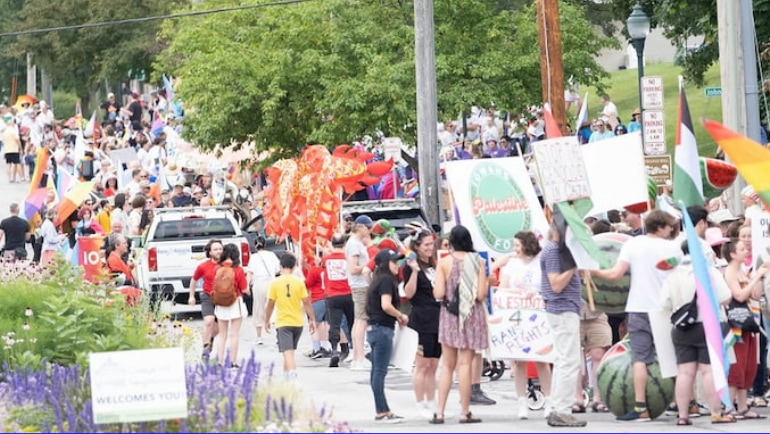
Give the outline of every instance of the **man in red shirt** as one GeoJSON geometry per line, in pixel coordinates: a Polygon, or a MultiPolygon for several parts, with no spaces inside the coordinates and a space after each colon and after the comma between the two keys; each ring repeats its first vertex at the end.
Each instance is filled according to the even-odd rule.
{"type": "Polygon", "coordinates": [[[326,308],[328,313],[329,331],[329,340],[332,352],[329,367],[338,367],[340,359],[344,360],[348,355],[349,349],[347,342],[341,344],[342,355],[337,346],[341,339],[341,322],[344,315],[349,327],[354,323],[354,308],[351,289],[348,283],[347,272],[347,261],[344,250],[347,237],[341,234],[335,234],[331,240],[332,250],[322,257],[321,261],[326,297],[326,308]]]}
{"type": "Polygon", "coordinates": [[[217,239],[211,239],[204,248],[204,250],[208,259],[198,265],[191,279],[189,291],[189,296],[188,305],[196,305],[196,300],[195,296],[197,283],[199,279],[203,278],[202,291],[200,297],[202,317],[204,322],[203,335],[203,343],[204,358],[208,355],[212,348],[214,338],[218,332],[214,312],[214,305],[210,299],[210,295],[213,289],[214,279],[223,250],[223,245],[221,241],[217,239]]]}
{"type": "Polygon", "coordinates": [[[322,342],[328,341],[328,322],[323,281],[323,268],[320,264],[320,258],[311,258],[304,272],[305,278],[305,284],[309,293],[316,320],[316,332],[311,336],[313,348],[311,352],[306,354],[309,358],[316,359],[326,357],[330,357],[330,351],[322,347],[322,342]]]}

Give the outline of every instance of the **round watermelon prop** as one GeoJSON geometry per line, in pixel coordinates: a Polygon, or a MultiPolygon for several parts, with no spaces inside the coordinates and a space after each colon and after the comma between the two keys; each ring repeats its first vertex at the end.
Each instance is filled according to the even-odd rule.
{"type": "MultiPolygon", "coordinates": [[[[616,281],[608,281],[601,279],[593,278],[593,281],[599,291],[593,293],[594,302],[597,310],[602,311],[608,314],[615,314],[624,313],[630,287],[630,271],[627,271],[625,275],[620,279],[616,281]]],[[[609,259],[612,264],[616,262],[622,246],[631,236],[620,233],[609,232],[592,236],[599,248],[609,259]]],[[[586,287],[583,284],[582,291],[582,297],[587,301],[586,287]]]]}
{"type": "MultiPolygon", "coordinates": [[[[597,386],[603,400],[614,415],[621,416],[633,408],[634,404],[634,393],[632,373],[631,350],[629,340],[623,340],[611,347],[602,359],[597,372],[597,386]]],[[[674,397],[674,381],[670,378],[661,378],[660,368],[657,362],[647,366],[648,378],[646,390],[646,397],[647,407],[651,418],[656,418],[662,414],[674,397]]]]}
{"type": "Polygon", "coordinates": [[[732,185],[736,178],[738,173],[736,166],[732,164],[722,160],[711,158],[701,157],[699,158],[703,189],[703,193],[706,198],[714,198],[720,196],[725,189],[732,185]]]}

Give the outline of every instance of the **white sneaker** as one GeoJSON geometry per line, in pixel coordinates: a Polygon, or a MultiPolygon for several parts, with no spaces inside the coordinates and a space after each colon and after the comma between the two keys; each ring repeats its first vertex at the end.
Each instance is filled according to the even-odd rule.
{"type": "Polygon", "coordinates": [[[350,365],[350,369],[353,371],[367,371],[371,370],[371,364],[367,362],[369,361],[365,359],[364,360],[358,361],[352,361],[350,365]]]}
{"type": "Polygon", "coordinates": [[[352,351],[345,359],[343,362],[344,363],[349,364],[353,362],[353,356],[352,351]]]}
{"type": "Polygon", "coordinates": [[[418,418],[422,419],[431,420],[435,411],[434,406],[425,401],[417,403],[418,411],[418,418]]]}
{"type": "Polygon", "coordinates": [[[522,420],[530,418],[529,417],[529,410],[527,398],[519,398],[518,401],[518,412],[517,417],[522,420]]]}
{"type": "Polygon", "coordinates": [[[546,400],[543,408],[544,410],[544,418],[547,419],[553,412],[553,407],[549,399],[546,398],[546,400]]]}

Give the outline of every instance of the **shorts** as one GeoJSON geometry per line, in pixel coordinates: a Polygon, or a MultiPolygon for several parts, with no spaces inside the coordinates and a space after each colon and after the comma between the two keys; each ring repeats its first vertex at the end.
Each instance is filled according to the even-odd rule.
{"type": "Polygon", "coordinates": [[[418,332],[418,341],[417,354],[425,358],[440,359],[442,352],[442,347],[438,340],[438,333],[426,333],[418,332]]]}
{"type": "Polygon", "coordinates": [[[303,327],[289,326],[278,327],[276,331],[277,341],[279,352],[292,351],[297,349],[298,342],[303,331],[303,327]]]}
{"type": "Polygon", "coordinates": [[[632,353],[632,363],[644,363],[648,365],[656,362],[656,356],[651,328],[648,315],[647,313],[630,312],[628,315],[628,330],[629,342],[632,353]]]}
{"type": "Polygon", "coordinates": [[[710,360],[706,344],[705,334],[702,323],[696,322],[689,330],[684,330],[677,328],[672,328],[671,336],[674,346],[677,364],[682,364],[695,362],[706,365],[710,364],[710,360]]]}
{"type": "Polygon", "coordinates": [[[321,299],[312,303],[316,324],[317,323],[327,322],[327,317],[326,312],[327,312],[325,299],[321,299]]]}
{"type": "Polygon", "coordinates": [[[354,306],[354,319],[368,320],[368,316],[366,312],[367,299],[368,291],[368,287],[353,287],[351,289],[354,306]]]}
{"type": "Polygon", "coordinates": [[[612,331],[606,314],[603,313],[595,319],[585,319],[580,321],[580,338],[581,346],[587,351],[596,348],[609,348],[612,344],[612,331]]]}
{"type": "Polygon", "coordinates": [[[6,164],[20,164],[20,155],[17,151],[13,153],[6,153],[5,156],[5,160],[6,164]]]}
{"type": "Polygon", "coordinates": [[[202,317],[211,316],[215,316],[215,307],[208,294],[204,292],[201,292],[200,297],[201,309],[202,317]]]}

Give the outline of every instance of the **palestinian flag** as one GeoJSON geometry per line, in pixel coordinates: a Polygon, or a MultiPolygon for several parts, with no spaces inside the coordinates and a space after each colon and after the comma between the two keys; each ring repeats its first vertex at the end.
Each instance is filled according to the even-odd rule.
{"type": "Polygon", "coordinates": [[[688,104],[682,82],[682,78],[680,76],[679,89],[680,95],[675,152],[675,162],[673,170],[673,197],[675,203],[684,202],[685,206],[704,205],[702,180],[700,172],[700,165],[698,152],[688,104]]]}

